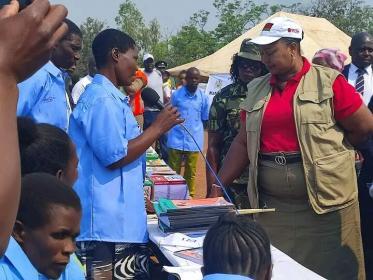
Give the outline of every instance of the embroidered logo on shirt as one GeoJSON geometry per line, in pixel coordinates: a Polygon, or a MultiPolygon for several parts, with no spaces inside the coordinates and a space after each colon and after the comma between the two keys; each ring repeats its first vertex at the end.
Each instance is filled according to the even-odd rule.
{"type": "Polygon", "coordinates": [[[48,96],[44,97],[41,101],[43,103],[49,103],[53,102],[56,98],[52,96],[48,96]]]}

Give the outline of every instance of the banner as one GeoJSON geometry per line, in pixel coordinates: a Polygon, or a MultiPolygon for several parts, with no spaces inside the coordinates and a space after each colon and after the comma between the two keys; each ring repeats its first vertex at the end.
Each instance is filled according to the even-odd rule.
{"type": "Polygon", "coordinates": [[[211,106],[213,99],[217,92],[218,92],[223,88],[228,85],[232,83],[231,77],[230,74],[211,74],[208,81],[205,92],[208,95],[209,99],[209,105],[211,106]]]}

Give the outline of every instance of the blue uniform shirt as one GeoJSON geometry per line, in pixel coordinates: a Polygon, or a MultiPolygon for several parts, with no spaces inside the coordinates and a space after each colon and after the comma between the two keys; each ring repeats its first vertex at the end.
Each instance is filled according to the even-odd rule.
{"type": "Polygon", "coordinates": [[[239,275],[227,274],[212,274],[204,276],[203,280],[252,280],[251,278],[239,275]]]}
{"type": "MultiPolygon", "coordinates": [[[[184,126],[189,130],[196,140],[200,148],[203,149],[204,139],[203,121],[208,120],[209,112],[208,97],[199,89],[193,94],[189,93],[186,87],[184,86],[172,94],[171,99],[172,106],[176,106],[181,115],[181,118],[185,119],[184,126]]],[[[168,141],[167,146],[170,148],[185,151],[198,151],[198,149],[191,137],[181,126],[177,125],[170,130],[168,134],[168,141]]]]}
{"type": "Polygon", "coordinates": [[[66,74],[56,67],[52,62],[48,62],[32,76],[18,85],[19,91],[19,98],[17,106],[17,116],[23,116],[32,118],[38,123],[48,123],[56,126],[66,131],[68,128],[68,121],[71,110],[67,99],[64,78],[66,74]]]}
{"type": "Polygon", "coordinates": [[[81,234],[78,238],[79,241],[98,241],[136,243],[142,243],[148,241],[143,186],[142,163],[141,157],[121,168],[111,170],[106,167],[124,158],[127,154],[128,141],[139,136],[140,130],[129,105],[129,99],[122,94],[105,76],[97,74],[80,98],[71,116],[69,132],[76,146],[79,159],[79,164],[78,168],[79,176],[74,188],[77,192],[82,202],[83,212],[81,227],[81,234]]]}
{"type": "MultiPolygon", "coordinates": [[[[11,238],[7,249],[4,256],[0,261],[0,279],[5,280],[47,280],[48,278],[40,274],[32,264],[22,249],[15,240],[11,238]]],[[[85,278],[83,271],[79,266],[75,259],[76,258],[73,254],[70,258],[70,261],[65,270],[62,274],[57,280],[84,280],[85,278]]]]}

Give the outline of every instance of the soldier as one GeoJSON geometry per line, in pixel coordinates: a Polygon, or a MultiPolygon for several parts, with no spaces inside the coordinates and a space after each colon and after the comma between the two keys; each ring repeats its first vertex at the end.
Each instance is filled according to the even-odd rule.
{"type": "MultiPolygon", "coordinates": [[[[225,156],[234,138],[238,133],[240,125],[240,113],[239,104],[246,98],[247,84],[254,79],[267,73],[267,71],[261,60],[260,52],[257,46],[249,42],[249,39],[244,39],[241,45],[240,51],[233,56],[232,63],[230,71],[233,83],[225,87],[214,97],[210,111],[208,126],[208,143],[207,158],[213,170],[217,173],[221,166],[225,156]]],[[[249,208],[249,206],[246,189],[248,177],[246,169],[241,176],[234,183],[229,189],[232,199],[238,208],[249,208]]],[[[213,182],[215,181],[211,172],[207,169],[207,195],[208,197],[213,182]]]]}

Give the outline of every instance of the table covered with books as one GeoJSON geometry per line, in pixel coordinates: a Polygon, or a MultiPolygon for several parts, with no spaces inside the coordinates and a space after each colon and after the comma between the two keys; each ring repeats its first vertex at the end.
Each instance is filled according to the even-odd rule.
{"type": "MultiPolygon", "coordinates": [[[[158,248],[162,255],[167,259],[171,266],[164,266],[164,270],[171,274],[175,275],[182,280],[197,280],[202,279],[201,267],[202,265],[202,246],[205,232],[202,227],[195,226],[188,228],[188,222],[183,216],[183,214],[178,214],[175,216],[180,218],[183,222],[179,224],[172,223],[172,219],[163,219],[158,212],[157,215],[148,216],[148,226],[149,238],[153,245],[158,248]],[[172,227],[179,228],[187,228],[187,232],[181,233],[172,227]],[[160,216],[163,222],[158,219],[160,216]]],[[[324,278],[304,267],[276,248],[271,246],[272,259],[273,263],[273,272],[272,279],[279,280],[320,280],[324,278]]],[[[187,202],[173,200],[162,199],[159,201],[167,207],[172,207],[172,202],[177,203],[187,204],[187,202]]],[[[216,198],[219,204],[224,198],[216,198]]],[[[200,223],[204,223],[203,213],[200,223]]],[[[197,206],[198,210],[196,212],[201,212],[201,208],[197,206]]],[[[162,211],[159,209],[156,204],[156,211],[162,211]]],[[[197,200],[192,201],[203,201],[204,199],[197,200]]],[[[191,220],[196,219],[195,215],[191,220]]]]}
{"type": "MultiPolygon", "coordinates": [[[[204,237],[208,228],[223,214],[236,211],[234,204],[227,202],[223,197],[204,199],[188,199],[189,195],[187,185],[183,177],[175,173],[157,154],[151,147],[146,154],[146,165],[144,187],[144,194],[148,207],[151,202],[156,215],[148,215],[148,226],[149,238],[156,253],[162,256],[157,256],[162,262],[164,270],[182,280],[198,280],[203,278],[201,273],[202,259],[202,248],[204,237]]],[[[324,279],[301,265],[282,252],[272,246],[271,248],[273,265],[273,274],[272,279],[281,280],[300,280],[317,280],[324,279]]]]}

